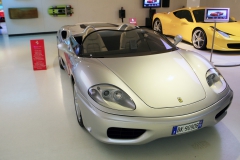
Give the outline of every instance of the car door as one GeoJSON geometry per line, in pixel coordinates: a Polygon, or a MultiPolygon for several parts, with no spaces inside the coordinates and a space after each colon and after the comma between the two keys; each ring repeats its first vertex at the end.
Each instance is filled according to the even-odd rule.
{"type": "MultiPolygon", "coordinates": [[[[68,45],[69,45],[68,43],[69,35],[68,31],[63,28],[59,30],[57,36],[57,44],[64,43],[68,45]]],[[[63,61],[65,66],[66,64],[66,59],[64,51],[58,49],[58,53],[59,59],[60,57],[63,61]]],[[[66,69],[66,66],[63,67],[66,69]]]]}
{"type": "Polygon", "coordinates": [[[180,10],[173,12],[173,13],[175,17],[173,21],[172,22],[172,31],[174,36],[178,35],[178,34],[182,35],[183,39],[187,41],[191,42],[191,36],[193,28],[194,21],[191,12],[188,10],[180,10]]]}
{"type": "Polygon", "coordinates": [[[80,45],[73,36],[71,36],[66,40],[68,41],[67,46],[68,44],[68,49],[71,54],[64,53],[64,54],[66,61],[66,65],[67,71],[69,75],[72,74],[72,67],[78,62],[78,58],[77,60],[79,53],[80,55],[80,45]]]}

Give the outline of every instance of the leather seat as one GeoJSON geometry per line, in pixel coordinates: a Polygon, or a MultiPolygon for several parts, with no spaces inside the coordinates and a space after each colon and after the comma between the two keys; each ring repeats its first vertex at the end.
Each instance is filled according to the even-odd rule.
{"type": "Polygon", "coordinates": [[[120,49],[138,49],[136,48],[137,46],[137,42],[140,38],[137,32],[136,31],[136,30],[132,30],[133,28],[134,27],[128,26],[125,28],[125,32],[122,33],[120,39],[120,49]],[[129,31],[127,31],[128,29],[129,31]],[[131,29],[132,31],[130,31],[131,29]]]}
{"type": "Polygon", "coordinates": [[[83,36],[84,41],[83,44],[84,53],[100,52],[104,51],[108,51],[100,35],[96,32],[93,31],[96,31],[92,28],[88,28],[86,32],[83,36]],[[93,32],[95,33],[92,33],[93,32]]]}

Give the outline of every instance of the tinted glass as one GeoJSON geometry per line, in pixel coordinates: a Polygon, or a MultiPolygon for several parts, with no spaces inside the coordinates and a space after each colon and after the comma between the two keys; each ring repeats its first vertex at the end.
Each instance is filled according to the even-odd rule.
{"type": "Polygon", "coordinates": [[[176,50],[178,48],[170,42],[166,37],[152,30],[136,29],[131,30],[99,30],[89,33],[85,38],[81,47],[81,52],[80,56],[87,57],[94,57],[98,58],[111,57],[119,57],[140,56],[147,55],[164,53],[176,50]]]}
{"type": "Polygon", "coordinates": [[[176,17],[181,19],[182,17],[182,13],[181,15],[182,11],[177,11],[173,13],[176,17]]]}
{"type": "Polygon", "coordinates": [[[79,44],[74,37],[70,37],[70,43],[73,51],[74,51],[76,55],[79,55],[80,49],[80,45],[79,44]]]}
{"type": "Polygon", "coordinates": [[[185,10],[182,10],[174,12],[174,15],[180,19],[184,18],[188,20],[186,21],[193,22],[192,16],[190,12],[191,11],[185,10]]]}
{"type": "Polygon", "coordinates": [[[199,10],[194,10],[193,12],[196,22],[204,22],[204,19],[205,9],[201,9],[199,10]]]}

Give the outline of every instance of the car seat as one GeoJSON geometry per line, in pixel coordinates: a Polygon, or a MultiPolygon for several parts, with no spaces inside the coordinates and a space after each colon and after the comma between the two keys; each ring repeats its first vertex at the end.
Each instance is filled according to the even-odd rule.
{"type": "Polygon", "coordinates": [[[83,45],[84,53],[98,52],[107,51],[108,51],[100,35],[96,32],[93,32],[96,30],[93,28],[88,28],[83,36],[83,45]]]}
{"type": "Polygon", "coordinates": [[[137,49],[137,41],[140,39],[138,34],[135,29],[134,31],[132,26],[128,26],[125,28],[125,32],[122,33],[120,39],[120,49],[137,49]]]}

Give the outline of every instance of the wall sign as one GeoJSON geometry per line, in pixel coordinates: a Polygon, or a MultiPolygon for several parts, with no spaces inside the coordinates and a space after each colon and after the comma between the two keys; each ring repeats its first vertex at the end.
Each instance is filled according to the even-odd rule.
{"type": "Polygon", "coordinates": [[[0,22],[5,22],[4,11],[2,10],[0,10],[0,22]]]}
{"type": "Polygon", "coordinates": [[[137,21],[136,18],[129,18],[129,23],[135,25],[136,26],[137,25],[137,21]]]}
{"type": "Polygon", "coordinates": [[[32,56],[33,70],[46,70],[46,62],[45,53],[44,40],[42,39],[38,39],[40,40],[30,40],[32,56]]]}
{"type": "Polygon", "coordinates": [[[2,10],[0,10],[0,17],[4,17],[4,11],[2,10]]]}
{"type": "Polygon", "coordinates": [[[204,22],[228,22],[229,20],[230,9],[228,8],[206,8],[205,11],[204,22]]]}
{"type": "Polygon", "coordinates": [[[30,8],[8,8],[9,14],[9,18],[12,19],[25,19],[38,18],[38,12],[37,8],[33,7],[28,7],[30,8]]]}

